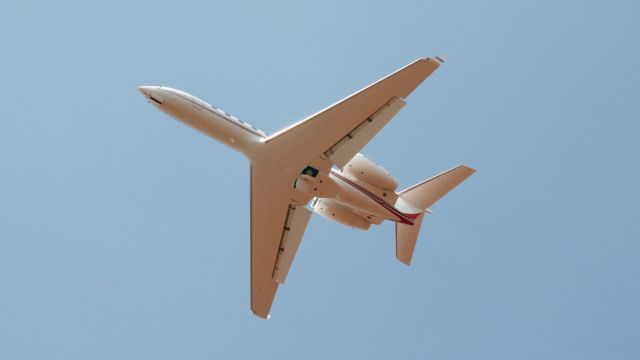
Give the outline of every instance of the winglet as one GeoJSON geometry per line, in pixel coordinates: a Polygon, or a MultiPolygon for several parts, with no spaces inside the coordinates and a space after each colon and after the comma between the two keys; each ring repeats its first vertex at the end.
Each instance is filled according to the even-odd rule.
{"type": "Polygon", "coordinates": [[[447,55],[443,55],[445,54],[438,56],[437,55],[434,59],[440,63],[441,64],[445,62],[448,58],[447,55]]]}

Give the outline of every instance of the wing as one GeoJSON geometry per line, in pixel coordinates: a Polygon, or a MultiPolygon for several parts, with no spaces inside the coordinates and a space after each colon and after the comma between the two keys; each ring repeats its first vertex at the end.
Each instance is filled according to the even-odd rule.
{"type": "Polygon", "coordinates": [[[327,173],[333,165],[342,167],[401,109],[407,96],[444,61],[440,58],[430,59],[420,59],[356,93],[308,118],[267,138],[261,152],[252,158],[251,177],[251,306],[254,314],[267,318],[279,283],[284,282],[309,219],[310,211],[303,206],[311,198],[296,191],[293,185],[303,169],[309,165],[327,173]]]}
{"type": "Polygon", "coordinates": [[[294,206],[295,202],[291,199],[292,193],[292,175],[281,171],[270,165],[252,164],[251,169],[251,305],[253,313],[267,319],[279,283],[283,283],[286,277],[311,214],[304,206],[294,206]]]}
{"type": "Polygon", "coordinates": [[[287,159],[286,166],[293,170],[300,170],[309,164],[327,172],[334,165],[342,167],[363,147],[374,137],[377,133],[404,105],[404,99],[443,62],[442,58],[437,57],[418,60],[375,83],[313,115],[271,136],[265,141],[274,152],[287,159]]]}

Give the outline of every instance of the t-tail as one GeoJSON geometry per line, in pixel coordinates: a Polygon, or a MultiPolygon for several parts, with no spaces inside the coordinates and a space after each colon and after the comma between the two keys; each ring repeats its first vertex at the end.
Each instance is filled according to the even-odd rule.
{"type": "Polygon", "coordinates": [[[475,170],[464,165],[456,167],[410,187],[398,193],[399,196],[396,205],[397,208],[406,213],[420,213],[413,221],[413,225],[396,222],[396,258],[406,265],[410,265],[417,239],[424,216],[426,212],[430,212],[428,208],[430,207],[450,191],[475,172],[475,170]]]}

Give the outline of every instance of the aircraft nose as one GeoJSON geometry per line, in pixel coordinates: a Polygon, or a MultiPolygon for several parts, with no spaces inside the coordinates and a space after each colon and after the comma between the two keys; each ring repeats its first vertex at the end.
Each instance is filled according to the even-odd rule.
{"type": "Polygon", "coordinates": [[[139,92],[146,96],[147,96],[151,95],[152,89],[154,87],[150,86],[139,86],[138,89],[139,92]]]}
{"type": "Polygon", "coordinates": [[[143,96],[149,100],[150,100],[158,104],[158,105],[162,105],[163,101],[163,93],[160,88],[159,86],[139,86],[138,89],[143,96]]]}

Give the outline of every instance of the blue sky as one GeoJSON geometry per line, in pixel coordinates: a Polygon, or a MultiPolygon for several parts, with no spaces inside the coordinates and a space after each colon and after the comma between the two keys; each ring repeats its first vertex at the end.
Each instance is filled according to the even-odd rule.
{"type": "Polygon", "coordinates": [[[0,14],[0,359],[171,359],[252,358],[563,359],[640,358],[640,232],[638,221],[640,170],[639,49],[638,4],[632,1],[474,1],[170,2],[164,0],[140,2],[8,2],[0,14]],[[286,285],[280,288],[269,322],[254,317],[249,310],[249,223],[248,164],[242,156],[158,112],[135,91],[138,85],[161,84],[183,89],[271,134],[420,57],[448,54],[450,59],[408,99],[407,107],[362,151],[392,172],[404,187],[463,162],[479,171],[433,208],[437,215],[426,218],[411,268],[394,260],[394,227],[389,223],[362,233],[315,216],[311,221],[286,285]]]}

